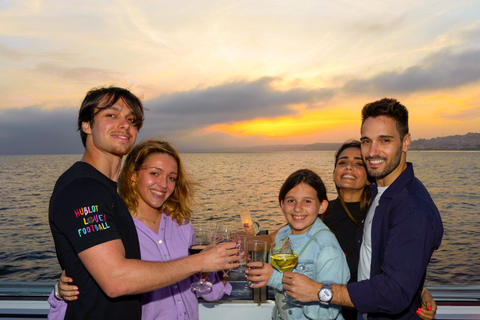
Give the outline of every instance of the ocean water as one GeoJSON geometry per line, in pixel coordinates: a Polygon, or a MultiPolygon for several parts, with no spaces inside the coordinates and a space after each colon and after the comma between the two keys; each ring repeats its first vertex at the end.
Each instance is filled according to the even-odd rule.
{"type": "MultiPolygon", "coordinates": [[[[193,223],[210,223],[212,228],[217,221],[236,222],[240,227],[239,209],[245,207],[250,209],[253,220],[259,222],[261,229],[273,229],[283,224],[284,220],[278,205],[278,192],[285,178],[294,171],[301,168],[309,168],[320,174],[327,187],[329,199],[334,199],[336,195],[332,179],[334,152],[327,151],[309,152],[247,153],[213,153],[199,154],[187,153],[181,155],[188,172],[200,185],[196,193],[200,204],[196,208],[193,223]]],[[[82,155],[37,155],[33,156],[0,156],[0,281],[49,281],[57,279],[61,271],[56,258],[48,223],[48,203],[55,181],[71,164],[80,159],[82,155]]],[[[480,171],[479,152],[423,151],[410,151],[407,160],[413,162],[416,175],[425,184],[441,213],[445,230],[441,248],[434,253],[427,274],[426,285],[480,285],[480,250],[478,244],[480,237],[480,171]]]]}

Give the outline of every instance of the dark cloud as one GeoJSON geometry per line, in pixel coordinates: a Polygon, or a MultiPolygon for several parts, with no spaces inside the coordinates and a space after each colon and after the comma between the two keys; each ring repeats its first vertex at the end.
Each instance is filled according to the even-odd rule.
{"type": "Polygon", "coordinates": [[[461,53],[453,54],[449,52],[443,52],[432,55],[426,58],[420,65],[411,67],[401,72],[388,72],[380,74],[372,78],[363,80],[353,80],[346,83],[343,90],[352,93],[409,93],[419,91],[457,87],[480,80],[480,50],[471,50],[461,53]]]}
{"type": "Polygon", "coordinates": [[[0,155],[12,154],[17,155],[44,154],[76,154],[83,153],[83,147],[79,134],[76,130],[76,121],[78,114],[78,109],[66,109],[42,110],[37,107],[28,107],[20,109],[8,109],[0,110],[0,155]]]}
{"type": "Polygon", "coordinates": [[[160,97],[146,102],[145,106],[149,109],[146,114],[145,130],[154,130],[158,132],[190,130],[219,123],[228,123],[239,121],[244,121],[263,117],[268,118],[290,115],[296,113],[289,105],[303,103],[309,105],[314,105],[333,96],[333,90],[327,89],[310,90],[302,89],[293,89],[285,91],[274,90],[272,83],[278,79],[265,77],[253,82],[242,81],[229,83],[214,87],[205,89],[160,96],[160,97]]]}
{"type": "MultiPolygon", "coordinates": [[[[254,119],[262,117],[268,118],[295,114],[294,110],[288,107],[292,104],[303,103],[310,105],[314,105],[331,97],[333,92],[327,89],[315,90],[295,89],[284,91],[278,91],[272,88],[271,84],[278,79],[270,78],[263,78],[253,82],[236,82],[205,89],[166,95],[145,102],[146,112],[146,119],[138,139],[161,136],[181,141],[197,130],[215,124],[254,119]]],[[[0,110],[0,154],[76,154],[84,152],[79,134],[76,130],[77,108],[67,109],[44,110],[38,107],[29,107],[21,109],[0,110]]]]}

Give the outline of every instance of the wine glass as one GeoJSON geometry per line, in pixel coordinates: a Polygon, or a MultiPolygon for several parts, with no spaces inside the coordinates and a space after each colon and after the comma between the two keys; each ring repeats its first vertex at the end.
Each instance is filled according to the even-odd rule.
{"type": "MultiPolygon", "coordinates": [[[[273,267],[283,274],[285,272],[290,272],[295,266],[297,264],[298,258],[297,254],[294,249],[291,245],[288,236],[287,238],[279,241],[273,244],[270,251],[271,257],[271,263],[273,267]]],[[[294,303],[294,299],[286,295],[284,291],[285,301],[289,303],[294,303]]]]}
{"type": "MultiPolygon", "coordinates": [[[[189,253],[190,255],[199,253],[206,247],[212,243],[212,237],[210,227],[207,225],[202,226],[194,227],[195,239],[194,243],[189,247],[189,253]]],[[[198,275],[200,280],[191,284],[191,288],[194,290],[203,291],[208,290],[212,287],[212,283],[205,281],[204,277],[202,277],[201,271],[198,275]]]]}
{"type": "MultiPolygon", "coordinates": [[[[219,244],[224,242],[228,242],[237,241],[238,236],[237,229],[235,226],[228,224],[221,223],[217,223],[216,226],[214,234],[214,238],[215,244],[219,244]]],[[[229,276],[229,270],[222,270],[223,276],[225,277],[229,276]]]]}
{"type": "Polygon", "coordinates": [[[214,234],[214,240],[216,244],[222,243],[225,242],[236,241],[237,239],[237,229],[235,226],[227,224],[221,223],[217,223],[216,226],[214,234]]]}

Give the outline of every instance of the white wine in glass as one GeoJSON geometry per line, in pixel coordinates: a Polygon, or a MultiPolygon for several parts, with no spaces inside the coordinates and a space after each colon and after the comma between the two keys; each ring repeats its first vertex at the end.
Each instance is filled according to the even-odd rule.
{"type": "MultiPolygon", "coordinates": [[[[272,266],[282,273],[286,272],[290,272],[295,266],[297,264],[298,258],[297,254],[294,249],[291,245],[288,238],[287,238],[273,244],[270,251],[271,257],[271,262],[272,266]]],[[[287,296],[284,291],[286,302],[291,303],[295,303],[293,298],[287,296]]]]}

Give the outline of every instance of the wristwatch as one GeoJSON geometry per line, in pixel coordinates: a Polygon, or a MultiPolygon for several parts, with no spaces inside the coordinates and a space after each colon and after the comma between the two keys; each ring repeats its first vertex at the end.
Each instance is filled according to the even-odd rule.
{"type": "Polygon", "coordinates": [[[318,298],[321,304],[328,305],[333,297],[333,292],[329,283],[324,283],[321,288],[318,292],[318,298]]]}

